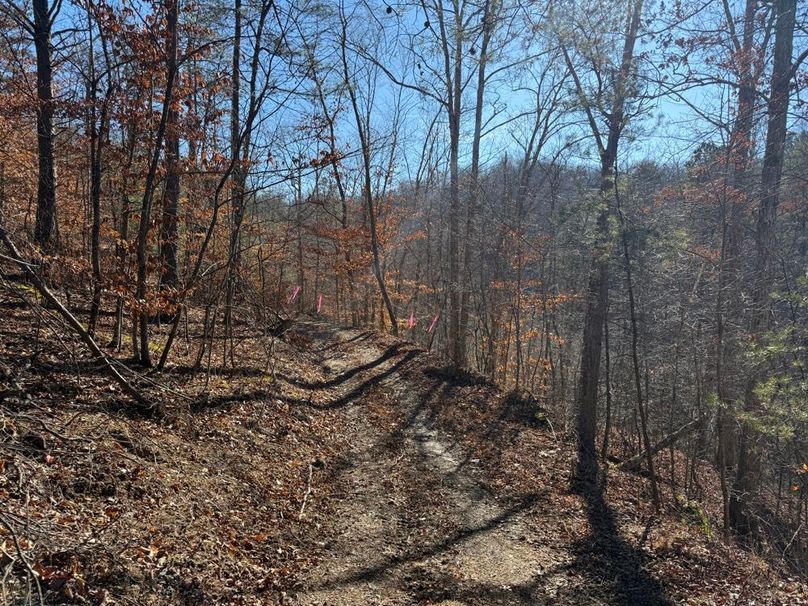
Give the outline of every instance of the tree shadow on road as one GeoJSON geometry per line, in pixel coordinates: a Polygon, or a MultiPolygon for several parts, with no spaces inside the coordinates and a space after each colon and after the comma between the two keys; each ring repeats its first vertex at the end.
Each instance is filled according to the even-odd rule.
{"type": "Polygon", "coordinates": [[[504,524],[518,515],[532,508],[544,495],[540,493],[525,496],[511,506],[482,523],[472,527],[459,529],[438,542],[409,550],[399,555],[385,557],[377,563],[320,584],[313,589],[330,589],[379,579],[408,563],[418,562],[441,554],[448,551],[453,547],[477,535],[491,531],[504,524]]]}
{"type": "MultiPolygon", "coordinates": [[[[422,352],[416,350],[409,351],[387,369],[366,379],[338,398],[329,402],[318,404],[312,403],[311,407],[319,409],[331,409],[340,408],[348,405],[363,396],[386,379],[394,374],[402,367],[422,352]]],[[[390,353],[390,349],[384,355],[377,359],[371,364],[362,365],[357,372],[378,366],[396,355],[397,351],[390,353]]],[[[342,382],[348,379],[341,379],[337,384],[342,382]]],[[[352,371],[352,377],[357,373],[352,371]]]]}
{"type": "Polygon", "coordinates": [[[284,381],[297,387],[305,389],[318,390],[333,388],[343,384],[350,380],[362,372],[374,369],[399,354],[404,344],[394,344],[383,352],[376,358],[363,364],[354,367],[327,381],[307,381],[293,377],[289,377],[283,378],[284,381]]]}

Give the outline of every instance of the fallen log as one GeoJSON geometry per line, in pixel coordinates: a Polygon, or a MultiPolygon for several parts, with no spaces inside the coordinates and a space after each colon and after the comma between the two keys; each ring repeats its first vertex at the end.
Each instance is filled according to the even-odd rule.
{"type": "Polygon", "coordinates": [[[621,462],[617,465],[617,469],[622,470],[635,470],[639,468],[641,463],[649,456],[653,456],[662,450],[672,445],[679,439],[698,426],[698,420],[693,420],[680,427],[650,447],[650,453],[644,451],[632,457],[621,462]]]}
{"type": "Polygon", "coordinates": [[[25,261],[3,227],[0,225],[0,238],[9,254],[8,258],[21,268],[33,285],[50,306],[58,312],[77,334],[93,355],[103,366],[125,393],[137,403],[140,410],[150,416],[159,416],[161,412],[160,407],[151,402],[129,383],[100,348],[92,337],[79,321],[57,298],[48,288],[32,268],[31,264],[25,261]]]}

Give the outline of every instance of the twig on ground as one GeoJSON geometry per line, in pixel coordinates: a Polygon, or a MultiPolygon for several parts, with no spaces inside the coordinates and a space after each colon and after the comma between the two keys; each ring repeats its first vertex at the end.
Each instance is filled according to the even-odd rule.
{"type": "Polygon", "coordinates": [[[89,438],[83,437],[72,437],[66,436],[49,427],[42,419],[23,414],[18,414],[18,418],[24,419],[36,423],[40,426],[41,430],[61,440],[68,442],[88,442],[93,441],[89,438]]]}
{"type": "Polygon", "coordinates": [[[309,463],[308,470],[308,475],[307,488],[303,500],[299,514],[298,520],[302,519],[307,503],[312,491],[312,487],[313,465],[309,463]]]}
{"type": "Polygon", "coordinates": [[[11,524],[6,520],[4,516],[0,514],[0,522],[7,530],[11,537],[18,557],[27,570],[31,578],[33,578],[37,591],[40,603],[44,605],[44,597],[41,586],[38,579],[38,575],[26,558],[21,548],[17,534],[11,524]]]}

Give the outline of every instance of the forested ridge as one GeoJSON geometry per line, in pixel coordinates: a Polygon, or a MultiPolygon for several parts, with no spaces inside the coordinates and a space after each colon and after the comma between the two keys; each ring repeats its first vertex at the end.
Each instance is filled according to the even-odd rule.
{"type": "Polygon", "coordinates": [[[0,594],[8,604],[808,604],[808,355],[808,112],[808,7],[796,0],[706,0],[668,3],[645,0],[194,1],[0,0],[0,594]]]}

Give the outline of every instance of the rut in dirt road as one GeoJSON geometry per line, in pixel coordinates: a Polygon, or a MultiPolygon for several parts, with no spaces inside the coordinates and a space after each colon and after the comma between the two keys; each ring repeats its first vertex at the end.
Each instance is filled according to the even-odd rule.
{"type": "Polygon", "coordinates": [[[322,384],[322,388],[338,388],[336,400],[325,406],[347,406],[349,436],[352,446],[350,457],[335,469],[329,469],[338,485],[340,503],[334,515],[334,540],[325,546],[325,558],[315,567],[294,601],[301,606],[409,604],[539,604],[552,595],[552,580],[543,578],[541,591],[537,588],[544,561],[560,562],[567,556],[536,544],[522,521],[536,498],[514,503],[501,503],[475,480],[476,465],[432,426],[419,393],[395,371],[408,355],[363,343],[362,333],[320,327],[316,330],[333,332],[326,337],[337,342],[322,352],[324,369],[335,378],[322,384]],[[403,420],[391,433],[369,420],[365,404],[368,398],[384,398],[398,408],[403,420]]]}

